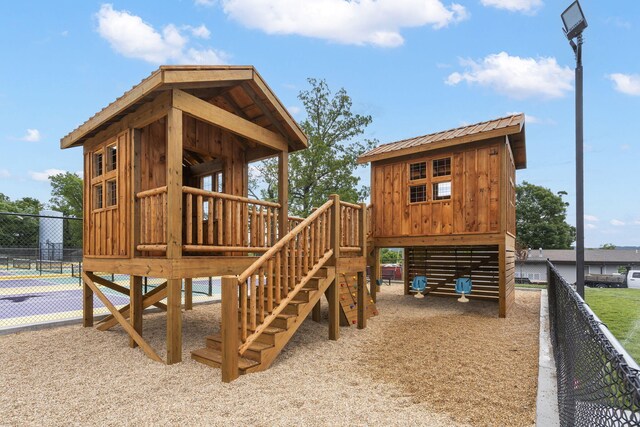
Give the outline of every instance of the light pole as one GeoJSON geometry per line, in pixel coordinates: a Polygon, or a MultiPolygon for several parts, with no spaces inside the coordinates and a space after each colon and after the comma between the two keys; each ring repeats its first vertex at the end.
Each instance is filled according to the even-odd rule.
{"type": "Polygon", "coordinates": [[[582,33],[587,26],[587,22],[578,0],[575,0],[561,15],[564,26],[564,31],[575,54],[576,60],[575,76],[576,92],[576,100],[575,104],[576,112],[576,232],[576,289],[579,295],[584,299],[584,183],[583,150],[583,82],[582,49],[583,40],[582,33]]]}

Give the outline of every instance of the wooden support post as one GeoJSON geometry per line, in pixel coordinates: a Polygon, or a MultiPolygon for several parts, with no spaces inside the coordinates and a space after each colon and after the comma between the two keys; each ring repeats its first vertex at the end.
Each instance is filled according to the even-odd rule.
{"type": "Polygon", "coordinates": [[[222,315],[221,329],[222,337],[222,381],[228,383],[239,377],[238,348],[239,350],[238,327],[238,280],[236,276],[223,276],[221,293],[222,315]]]}
{"type": "Polygon", "coordinates": [[[94,312],[93,299],[93,290],[83,280],[83,327],[92,327],[93,325],[94,312]]]}
{"type": "Polygon", "coordinates": [[[180,258],[182,253],[182,183],[183,179],[182,174],[182,126],[183,112],[175,108],[171,108],[168,113],[167,120],[167,146],[166,163],[167,201],[166,234],[167,249],[166,254],[167,258],[180,258]]]}
{"type": "Polygon", "coordinates": [[[134,129],[132,132],[132,145],[131,168],[129,172],[131,176],[131,190],[130,201],[131,205],[130,217],[130,252],[133,257],[140,254],[136,247],[140,244],[140,229],[141,223],[140,216],[140,202],[136,195],[141,189],[141,164],[140,160],[141,156],[141,140],[142,138],[140,129],[134,129]]]}
{"type": "Polygon", "coordinates": [[[340,333],[340,315],[339,292],[339,280],[336,274],[336,277],[331,285],[327,288],[326,295],[328,301],[329,315],[329,340],[338,340],[340,333]]]}
{"type": "Polygon", "coordinates": [[[506,246],[503,242],[498,245],[499,257],[499,266],[498,264],[499,272],[499,318],[505,318],[507,313],[506,288],[506,246]]]}
{"type": "Polygon", "coordinates": [[[320,323],[321,321],[321,300],[319,299],[312,309],[312,320],[315,322],[320,323]]]}
{"type": "Polygon", "coordinates": [[[278,240],[279,240],[286,236],[289,230],[288,209],[288,185],[289,187],[288,178],[288,152],[284,151],[279,153],[278,160],[278,202],[281,206],[279,211],[278,226],[278,240]]]}
{"type": "Polygon", "coordinates": [[[330,246],[333,251],[333,265],[337,265],[337,262],[340,257],[341,235],[341,221],[342,223],[341,212],[340,198],[338,194],[334,194],[329,197],[333,200],[333,206],[331,207],[332,221],[330,225],[330,246]]]}
{"type": "Polygon", "coordinates": [[[375,303],[377,300],[378,280],[380,277],[380,248],[374,246],[373,253],[373,262],[371,266],[370,275],[371,275],[370,282],[370,291],[371,297],[375,303]]]}
{"type": "MultiPolygon", "coordinates": [[[[142,335],[142,325],[143,319],[142,315],[143,309],[142,286],[142,276],[130,276],[130,306],[129,310],[130,316],[129,320],[131,325],[138,334],[142,335]]],[[[137,345],[136,341],[130,336],[129,346],[134,349],[137,345]]]]}
{"type": "MultiPolygon", "coordinates": [[[[404,295],[411,295],[410,291],[409,268],[409,248],[405,247],[406,248],[403,248],[404,255],[403,262],[403,269],[404,289],[404,295]]],[[[376,301],[375,298],[374,301],[376,301]]]]}
{"type": "Polygon", "coordinates": [[[366,328],[366,312],[368,301],[366,297],[366,293],[365,274],[362,272],[358,272],[357,275],[357,328],[362,329],[366,328]]]}
{"type": "Polygon", "coordinates": [[[193,308],[193,303],[192,282],[192,278],[185,278],[184,281],[184,291],[185,299],[184,306],[185,310],[192,310],[193,308]]]}
{"type": "Polygon", "coordinates": [[[169,279],[167,282],[167,334],[166,338],[167,344],[167,364],[178,363],[182,361],[182,320],[181,305],[182,283],[181,279],[169,279]]]}

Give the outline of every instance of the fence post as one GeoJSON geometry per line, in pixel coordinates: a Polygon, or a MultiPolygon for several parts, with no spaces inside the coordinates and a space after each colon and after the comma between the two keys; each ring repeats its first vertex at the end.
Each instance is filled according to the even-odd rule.
{"type": "Polygon", "coordinates": [[[221,324],[222,340],[222,381],[228,383],[239,377],[238,366],[238,351],[239,347],[238,330],[238,278],[235,276],[222,276],[222,293],[221,297],[222,311],[222,320],[221,324]]]}

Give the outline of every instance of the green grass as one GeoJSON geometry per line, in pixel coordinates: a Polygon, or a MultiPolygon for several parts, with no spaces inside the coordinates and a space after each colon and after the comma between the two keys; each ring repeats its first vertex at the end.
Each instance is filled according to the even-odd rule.
{"type": "Polygon", "coordinates": [[[515,284],[515,287],[518,288],[541,289],[545,289],[547,288],[547,284],[545,283],[541,284],[515,284]]]}
{"type": "Polygon", "coordinates": [[[627,351],[636,361],[640,361],[640,290],[634,289],[609,289],[585,288],[585,297],[586,301],[594,312],[620,342],[624,346],[627,351]]]}

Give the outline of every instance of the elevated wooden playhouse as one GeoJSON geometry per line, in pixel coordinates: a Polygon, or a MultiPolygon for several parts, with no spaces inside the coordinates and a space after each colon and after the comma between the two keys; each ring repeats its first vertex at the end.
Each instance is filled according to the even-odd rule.
{"type": "Polygon", "coordinates": [[[339,338],[340,305],[339,285],[358,279],[358,327],[364,327],[366,321],[364,275],[366,259],[366,210],[363,205],[344,203],[334,196],[305,219],[288,217],[288,154],[307,147],[306,136],[253,67],[163,66],[61,140],[61,148],[84,146],[84,310],[84,326],[93,326],[93,296],[97,296],[112,314],[100,322],[97,329],[106,330],[119,323],[129,334],[131,347],[138,345],[152,360],[163,361],[143,337],[142,310],[153,305],[167,311],[166,364],[182,361],[182,286],[184,282],[184,308],[190,309],[192,278],[222,276],[222,314],[220,334],[206,337],[206,347],[191,353],[195,360],[222,368],[223,381],[231,381],[241,373],[265,370],[311,311],[318,318],[320,297],[326,293],[329,307],[329,339],[339,338]],[[270,202],[248,199],[248,163],[253,161],[278,156],[279,201],[270,202]],[[128,295],[130,304],[117,310],[100,287],[128,295]],[[142,277],[164,278],[164,284],[143,295],[142,277]],[[129,287],[104,278],[112,274],[130,275],[129,287]]]}
{"type": "Polygon", "coordinates": [[[460,277],[471,277],[474,289],[468,298],[496,301],[499,305],[499,317],[506,317],[514,301],[515,245],[515,170],[526,168],[525,121],[523,113],[498,119],[382,145],[362,155],[359,159],[360,163],[371,162],[370,248],[372,256],[369,261],[374,278],[379,270],[379,250],[384,247],[405,248],[405,293],[410,294],[410,283],[416,275],[427,276],[428,285],[424,293],[433,296],[457,296],[454,289],[455,280],[460,277]]]}

